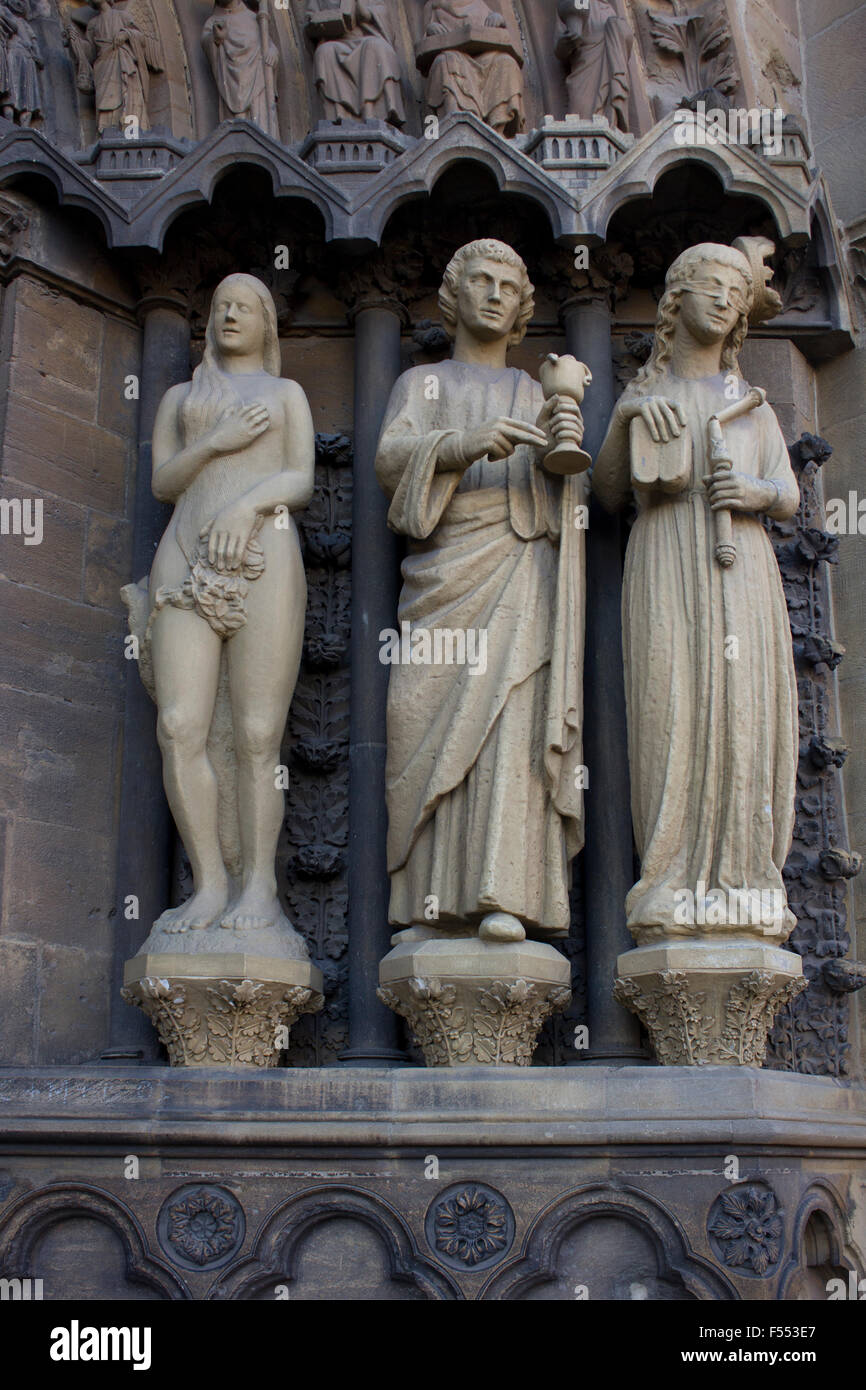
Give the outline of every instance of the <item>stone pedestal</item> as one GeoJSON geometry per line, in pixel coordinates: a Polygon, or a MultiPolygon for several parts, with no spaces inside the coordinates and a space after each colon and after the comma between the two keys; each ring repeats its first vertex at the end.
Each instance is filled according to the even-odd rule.
{"type": "Polygon", "coordinates": [[[429,1067],[530,1065],[540,1028],[550,1015],[565,1009],[571,999],[569,961],[547,944],[531,941],[500,943],[483,941],[474,933],[456,934],[412,928],[393,937],[394,947],[381,962],[379,999],[406,1019],[429,1067]]]}
{"type": "Polygon", "coordinates": [[[126,1002],[142,1009],[158,1031],[173,1066],[200,1067],[275,1067],[288,1042],[289,1029],[302,1014],[319,1011],[323,1003],[321,971],[307,960],[256,956],[238,952],[206,953],[140,954],[126,963],[122,995],[126,1002]]]}
{"type": "Polygon", "coordinates": [[[779,1010],[806,987],[801,958],[792,952],[750,938],[718,938],[702,941],[670,941],[643,945],[618,957],[614,998],[637,1014],[648,1030],[657,1059],[664,1065],[716,1065],[763,1066],[769,1031],[779,1010]]]}

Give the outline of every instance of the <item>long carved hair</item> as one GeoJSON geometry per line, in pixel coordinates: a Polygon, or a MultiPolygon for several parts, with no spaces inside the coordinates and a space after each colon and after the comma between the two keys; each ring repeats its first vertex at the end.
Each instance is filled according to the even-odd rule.
{"type": "Polygon", "coordinates": [[[234,273],[225,278],[214,292],[206,333],[203,360],[193,374],[191,388],[182,407],[181,415],[185,442],[189,444],[200,438],[212,428],[228,407],[242,403],[232,384],[232,375],[224,370],[216,339],[215,308],[222,289],[235,284],[242,285],[255,293],[261,305],[264,329],[263,338],[263,369],[275,378],[282,375],[276,309],[270,290],[260,279],[247,273],[234,273]]]}
{"type": "Polygon", "coordinates": [[[527,268],[521,257],[506,243],[493,239],[480,239],[465,245],[456,252],[446,268],[439,294],[439,306],[446,331],[453,339],[457,328],[457,304],[461,277],[466,264],[473,259],[485,259],[512,267],[520,272],[522,284],[520,312],[509,338],[509,346],[515,346],[523,340],[535,310],[534,287],[530,281],[527,268]]]}
{"type": "Polygon", "coordinates": [[[671,265],[666,275],[665,290],[658,307],[654,346],[649,359],[631,384],[630,390],[641,395],[652,394],[660,379],[667,373],[672,355],[676,322],[679,315],[681,297],[705,266],[714,264],[737,270],[743,278],[746,306],[722,348],[720,371],[740,373],[739,354],[748,333],[750,311],[754,293],[753,275],[747,257],[734,248],[723,244],[702,243],[686,249],[671,265]]]}

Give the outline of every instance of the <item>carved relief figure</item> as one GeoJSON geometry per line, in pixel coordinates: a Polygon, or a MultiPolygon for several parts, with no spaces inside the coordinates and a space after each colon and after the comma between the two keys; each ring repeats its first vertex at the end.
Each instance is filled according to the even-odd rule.
{"type": "Polygon", "coordinates": [[[521,341],[534,309],[533,289],[521,258],[501,241],[481,240],[459,250],[446,270],[439,298],[443,319],[454,342],[453,358],[434,369],[438,390],[430,391],[430,366],[419,366],[402,375],[393,390],[378,449],[376,473],[391,501],[388,526],[409,538],[398,615],[406,651],[392,657],[388,699],[388,861],[392,890],[389,920],[407,927],[476,932],[487,941],[567,934],[569,863],[582,844],[581,737],[583,620],[583,533],[575,522],[587,475],[554,478],[540,466],[554,439],[582,442],[583,421],[576,401],[554,394],[546,404],[540,384],[505,362],[508,347],[521,341]],[[462,634],[468,659],[462,665],[436,646],[462,634]]]}
{"type": "Polygon", "coordinates": [[[215,10],[204,26],[202,43],[210,64],[219,95],[219,120],[248,119],[273,136],[278,137],[275,72],[279,59],[279,52],[270,35],[267,0],[261,0],[257,15],[241,0],[215,0],[215,10]]]}
{"type": "Polygon", "coordinates": [[[317,43],[315,54],[315,79],[327,119],[331,121],[381,119],[400,127],[406,122],[400,82],[400,63],[394,47],[394,38],[385,0],[345,0],[342,10],[327,10],[319,0],[309,0],[307,12],[307,31],[317,43]],[[335,14],[340,22],[339,35],[333,38],[335,14]]]}
{"type": "Polygon", "coordinates": [[[567,82],[569,112],[587,118],[602,114],[614,128],[629,130],[629,63],[635,40],[630,25],[607,0],[591,0],[589,6],[579,0],[559,0],[558,13],[562,22],[556,46],[557,56],[570,67],[567,82]]]}
{"type": "Polygon", "coordinates": [[[29,22],[29,0],[6,0],[0,9],[0,108],[4,117],[28,128],[41,114],[41,98],[39,72],[44,66],[39,50],[36,34],[29,22]]]}
{"type": "MultiPolygon", "coordinates": [[[[267,933],[294,936],[277,900],[274,861],[284,802],[275,777],[286,719],[299,668],[306,602],[306,585],[297,529],[290,513],[307,505],[313,489],[314,431],[307,399],[298,384],[281,378],[275,305],[267,287],[251,275],[235,274],[221,283],[212,300],[204,358],[190,382],[171,388],[159,408],[153,438],[153,487],[156,497],[176,504],[173,516],[159,546],[149,580],[140,668],[156,699],[166,795],[192,866],[195,894],[185,905],[162,913],[151,937],[216,927],[235,928],[267,954],[267,933]]],[[[125,590],[136,630],[136,595],[125,590]]],[[[196,950],[233,949],[216,943],[196,950]]]]}
{"type": "Polygon", "coordinates": [[[593,474],[593,489],[610,511],[624,504],[635,487],[639,510],[627,550],[623,598],[623,633],[633,819],[642,875],[627,898],[628,924],[638,944],[657,938],[695,936],[694,916],[688,921],[689,896],[700,914],[708,901],[715,905],[702,932],[737,930],[736,893],[762,893],[761,935],[778,945],[796,925],[788,906],[781,872],[792,840],[798,741],[797,696],[790,627],[778,564],[760,517],[789,518],[799,506],[799,491],[777,419],[761,392],[751,392],[739,374],[738,354],[752,321],[772,316],[779,304],[765,285],[766,269],[748,237],[736,248],[708,243],[689,248],[668,269],[651,357],[618,402],[593,474]]]}
{"type": "Polygon", "coordinates": [[[482,0],[427,0],[423,20],[425,38],[443,37],[449,41],[432,59],[427,80],[427,103],[439,117],[462,111],[474,114],[500,133],[510,136],[519,133],[524,128],[523,75],[510,40],[505,4],[498,5],[482,0]]]}
{"type": "Polygon", "coordinates": [[[161,48],[149,0],[93,0],[98,14],[88,23],[84,36],[72,27],[70,34],[74,54],[79,61],[79,88],[94,91],[98,131],[121,126],[126,118],[136,118],[142,131],[150,128],[148,101],[151,74],[163,71],[161,48]]]}

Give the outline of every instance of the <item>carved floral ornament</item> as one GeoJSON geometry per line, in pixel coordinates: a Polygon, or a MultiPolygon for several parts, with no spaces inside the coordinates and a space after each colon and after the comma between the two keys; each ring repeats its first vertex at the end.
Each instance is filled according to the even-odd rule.
{"type": "Polygon", "coordinates": [[[707,1227],[713,1248],[727,1268],[747,1276],[764,1277],[774,1272],[781,1258],[784,1232],[783,1215],[774,1192],[761,1184],[743,1184],[720,1194],[710,1211],[707,1227]]]}
{"type": "Polygon", "coordinates": [[[244,1214],[239,1202],[228,1189],[206,1185],[192,1185],[180,1189],[167,1200],[160,1212],[157,1223],[158,1237],[165,1253],[185,1268],[193,1270],[216,1268],[226,1264],[242,1245],[245,1231],[244,1214]]]}
{"type": "Polygon", "coordinates": [[[471,1183],[452,1187],[435,1199],[428,1210],[425,1226],[428,1242],[446,1264],[455,1269],[474,1270],[485,1269],[496,1263],[508,1253],[514,1241],[515,1221],[510,1205],[500,1193],[483,1184],[471,1183]]]}

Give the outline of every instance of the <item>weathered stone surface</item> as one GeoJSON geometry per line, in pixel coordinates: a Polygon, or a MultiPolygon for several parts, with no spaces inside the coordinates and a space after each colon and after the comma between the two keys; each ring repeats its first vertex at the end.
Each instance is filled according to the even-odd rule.
{"type": "Polygon", "coordinates": [[[173,1066],[276,1067],[289,1042],[289,1029],[301,1014],[318,1011],[323,1005],[321,972],[308,962],[241,953],[232,945],[222,951],[138,955],[125,965],[123,1000],[142,1008],[157,1029],[173,1066]]]}
{"type": "Polygon", "coordinates": [[[541,1026],[550,1015],[566,1008],[571,998],[569,961],[550,945],[532,941],[486,941],[473,935],[455,936],[414,928],[396,935],[394,949],[381,961],[379,999],[406,1019],[429,1067],[494,1066],[529,1066],[541,1026]]]}

